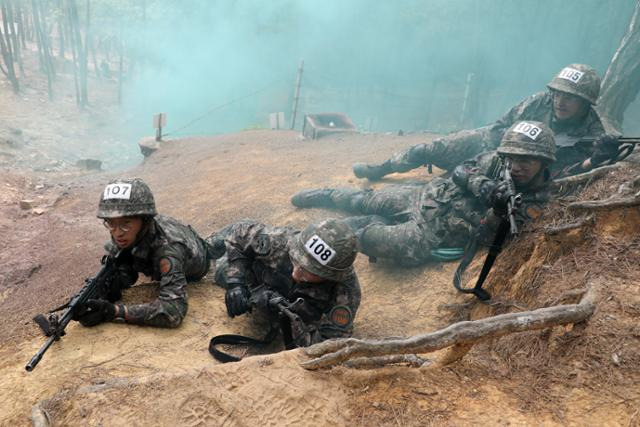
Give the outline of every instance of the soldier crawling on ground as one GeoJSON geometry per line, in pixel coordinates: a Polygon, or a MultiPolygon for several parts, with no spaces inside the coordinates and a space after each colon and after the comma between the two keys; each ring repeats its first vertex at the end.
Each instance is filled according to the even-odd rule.
{"type": "Polygon", "coordinates": [[[379,190],[362,190],[349,188],[308,190],[302,191],[292,197],[292,205],[303,208],[315,207],[336,208],[366,216],[354,217],[350,223],[356,230],[360,252],[372,257],[389,258],[402,265],[414,266],[434,258],[434,250],[450,247],[464,247],[476,233],[480,243],[490,243],[502,216],[506,214],[508,194],[506,181],[500,179],[500,173],[505,164],[511,164],[511,175],[517,191],[522,193],[522,203],[516,212],[516,220],[520,225],[541,214],[543,206],[549,198],[550,167],[555,160],[556,146],[553,133],[543,122],[516,122],[504,135],[497,151],[483,153],[457,167],[450,179],[437,177],[425,185],[419,186],[390,185],[379,190]]]}
{"type": "Polygon", "coordinates": [[[226,288],[225,300],[228,316],[235,317],[254,310],[268,319],[272,331],[281,327],[287,348],[302,347],[330,338],[350,336],[361,296],[360,286],[353,265],[357,254],[356,237],[348,225],[341,221],[329,219],[309,226],[301,232],[285,227],[272,227],[250,220],[243,220],[228,226],[208,238],[207,242],[219,253],[221,246],[226,255],[216,261],[216,283],[226,288]],[[277,305],[283,301],[298,318],[297,322],[277,315],[277,305]]]}
{"type": "Polygon", "coordinates": [[[357,177],[375,180],[393,172],[406,172],[424,165],[432,164],[442,169],[451,170],[464,161],[482,152],[495,150],[507,129],[518,121],[536,121],[543,122],[555,133],[557,149],[556,156],[558,160],[552,167],[552,175],[555,177],[580,173],[617,158],[619,145],[619,133],[597,111],[594,107],[600,91],[600,79],[595,70],[589,66],[581,64],[570,64],[557,74],[547,86],[549,91],[536,93],[519,103],[493,124],[479,129],[462,131],[433,141],[429,144],[418,144],[405,151],[394,153],[391,158],[379,164],[355,163],[352,169],[357,177]],[[596,138],[595,142],[579,141],[588,137],[596,138]]]}
{"type": "Polygon", "coordinates": [[[101,194],[97,214],[111,234],[111,240],[105,245],[108,255],[119,254],[119,275],[112,283],[112,288],[102,298],[90,299],[76,313],[75,319],[85,326],[93,326],[103,322],[114,321],[161,327],[178,327],[187,313],[186,282],[200,280],[209,270],[210,260],[206,243],[193,229],[170,217],[157,214],[153,195],[146,183],[139,178],[113,181],[106,186],[101,194]],[[159,294],[156,300],[150,303],[130,305],[119,302],[122,290],[131,287],[137,280],[140,273],[159,281],[159,294]]]}

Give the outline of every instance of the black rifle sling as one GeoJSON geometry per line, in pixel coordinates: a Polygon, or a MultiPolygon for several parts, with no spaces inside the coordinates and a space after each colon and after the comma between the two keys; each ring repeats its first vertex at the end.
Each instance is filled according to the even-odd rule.
{"type": "Polygon", "coordinates": [[[231,355],[222,351],[217,348],[217,345],[225,344],[230,345],[247,345],[261,347],[268,345],[276,338],[279,328],[272,326],[269,332],[263,340],[236,334],[224,334],[215,336],[210,340],[209,347],[209,352],[214,358],[222,363],[241,361],[241,358],[231,355]]]}
{"type": "Polygon", "coordinates": [[[475,235],[457,269],[454,275],[454,287],[459,291],[463,293],[472,293],[480,300],[484,302],[491,299],[491,295],[486,291],[482,287],[502,247],[510,228],[509,220],[503,219],[500,223],[493,242],[489,249],[488,253],[477,281],[474,288],[462,288],[461,285],[462,276],[467,267],[473,259],[477,251],[477,246],[478,234],[475,235]]]}

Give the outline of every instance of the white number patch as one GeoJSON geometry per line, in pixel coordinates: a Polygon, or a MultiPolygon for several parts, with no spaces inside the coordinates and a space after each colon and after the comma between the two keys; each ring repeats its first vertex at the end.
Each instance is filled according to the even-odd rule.
{"type": "Polygon", "coordinates": [[[584,73],[580,71],[573,68],[567,67],[566,67],[559,73],[558,77],[561,78],[577,83],[582,77],[584,73]]]}
{"type": "Polygon", "coordinates": [[[535,141],[536,139],[542,131],[541,128],[533,124],[526,122],[520,122],[514,127],[513,131],[518,133],[523,134],[535,141]]]}
{"type": "Polygon", "coordinates": [[[131,184],[127,183],[116,183],[112,184],[109,184],[105,187],[103,195],[103,200],[114,199],[130,199],[131,191],[131,184]]]}
{"type": "Polygon", "coordinates": [[[305,250],[315,259],[323,265],[326,265],[335,255],[336,251],[325,242],[317,235],[313,235],[305,244],[305,250]]]}

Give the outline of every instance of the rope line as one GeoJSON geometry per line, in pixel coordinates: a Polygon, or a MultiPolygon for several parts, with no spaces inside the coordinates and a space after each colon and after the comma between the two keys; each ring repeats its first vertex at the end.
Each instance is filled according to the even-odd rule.
{"type": "Polygon", "coordinates": [[[216,111],[224,108],[237,102],[254,96],[260,93],[265,91],[273,86],[278,83],[284,80],[282,79],[277,79],[262,88],[229,101],[211,108],[201,115],[193,119],[186,124],[170,132],[162,134],[164,136],[175,135],[179,132],[210,115],[212,113],[216,111]]]}

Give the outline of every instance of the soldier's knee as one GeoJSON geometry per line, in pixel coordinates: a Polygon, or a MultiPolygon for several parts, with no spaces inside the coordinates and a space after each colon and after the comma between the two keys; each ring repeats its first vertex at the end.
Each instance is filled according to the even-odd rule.
{"type": "Polygon", "coordinates": [[[333,191],[331,198],[336,208],[343,210],[354,212],[359,212],[363,202],[365,193],[361,190],[348,188],[341,188],[333,191]]]}

